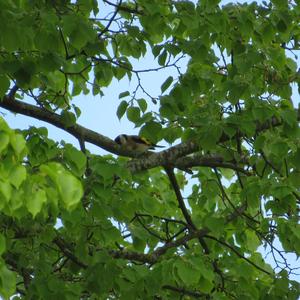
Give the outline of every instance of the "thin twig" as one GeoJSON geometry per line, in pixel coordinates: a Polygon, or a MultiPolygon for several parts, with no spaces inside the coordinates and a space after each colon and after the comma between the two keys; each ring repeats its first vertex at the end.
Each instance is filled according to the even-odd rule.
{"type": "Polygon", "coordinates": [[[67,258],[68,258],[77,265],[82,268],[85,269],[89,266],[88,265],[80,261],[70,250],[67,246],[65,242],[60,238],[56,237],[53,241],[67,258]]]}
{"type": "Polygon", "coordinates": [[[241,254],[231,245],[227,243],[224,241],[218,239],[212,236],[208,235],[204,236],[210,239],[214,240],[219,243],[225,246],[235,253],[238,257],[246,261],[253,266],[259,270],[263,272],[268,275],[272,275],[272,274],[259,266],[241,254]]]}
{"type": "Polygon", "coordinates": [[[122,4],[122,0],[120,0],[118,4],[114,7],[116,7],[115,11],[109,21],[105,28],[99,33],[98,37],[101,37],[104,33],[108,31],[108,30],[115,18],[118,13],[119,10],[122,4]]]}

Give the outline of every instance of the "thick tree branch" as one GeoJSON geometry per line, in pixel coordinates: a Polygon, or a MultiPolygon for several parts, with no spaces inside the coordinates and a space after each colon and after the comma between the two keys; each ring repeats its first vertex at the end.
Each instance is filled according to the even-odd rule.
{"type": "Polygon", "coordinates": [[[66,131],[78,139],[82,139],[87,142],[89,142],[106,150],[113,153],[122,155],[124,151],[113,141],[106,137],[96,132],[77,124],[70,126],[66,126],[62,119],[60,115],[46,110],[31,104],[26,103],[9,97],[4,97],[0,103],[0,107],[4,108],[12,112],[17,113],[31,117],[48,123],[66,131]]]}
{"type": "MultiPolygon", "coordinates": [[[[114,154],[132,157],[136,157],[136,154],[121,147],[112,140],[94,131],[77,124],[70,126],[66,126],[61,116],[60,115],[46,110],[31,104],[16,100],[13,97],[5,96],[0,103],[0,107],[4,108],[12,112],[28,116],[48,123],[66,131],[78,139],[82,139],[114,154]]],[[[139,159],[132,160],[128,164],[128,168],[133,172],[144,170],[160,166],[166,166],[171,165],[176,167],[176,163],[178,163],[178,167],[182,168],[190,165],[207,166],[215,165],[215,167],[229,167],[240,172],[245,171],[228,163],[218,161],[214,163],[210,158],[206,157],[199,158],[198,162],[188,157],[177,162],[177,159],[198,151],[199,149],[199,145],[191,140],[172,147],[157,153],[148,153],[139,159]]],[[[258,133],[272,127],[278,126],[282,124],[279,120],[274,117],[270,121],[263,124],[258,124],[256,131],[258,133]]],[[[224,132],[218,142],[221,143],[228,141],[230,138],[224,132]]],[[[17,87],[11,90],[11,96],[16,92],[17,87]]],[[[300,110],[298,110],[298,120],[300,120],[300,110]]]]}
{"type": "MultiPolygon", "coordinates": [[[[94,131],[77,124],[67,127],[60,115],[46,110],[31,104],[16,100],[13,97],[5,96],[0,103],[0,107],[4,108],[12,112],[17,113],[37,119],[46,122],[63,130],[73,135],[76,139],[80,139],[95,145],[114,154],[132,157],[136,157],[136,153],[125,149],[121,147],[112,140],[94,131]]],[[[163,162],[168,162],[197,150],[198,146],[192,142],[188,142],[170,148],[159,153],[153,153],[148,156],[144,157],[140,161],[146,161],[146,165],[144,164],[142,168],[133,168],[135,171],[152,168],[156,166],[163,165],[163,162]]]]}
{"type": "MultiPolygon", "coordinates": [[[[119,146],[112,140],[96,132],[77,124],[70,126],[66,126],[60,115],[46,110],[31,104],[16,100],[11,97],[7,96],[0,102],[0,106],[12,112],[28,116],[46,122],[59,128],[69,133],[79,140],[81,144],[85,141],[93,144],[115,154],[134,157],[135,153],[127,151],[119,146]]],[[[199,148],[197,144],[191,141],[180,144],[158,153],[151,153],[141,159],[137,159],[129,162],[128,166],[131,171],[135,172],[160,166],[171,164],[180,168],[187,168],[193,166],[213,166],[233,168],[238,169],[233,165],[224,163],[221,157],[213,157],[197,156],[194,158],[187,157],[177,161],[177,159],[194,152],[199,148]]],[[[12,96],[17,91],[17,87],[11,90],[12,96]]],[[[237,170],[245,172],[241,167],[237,170]]]]}
{"type": "Polygon", "coordinates": [[[189,142],[182,143],[171,147],[166,150],[157,153],[151,152],[147,153],[147,155],[143,156],[142,159],[135,159],[130,161],[127,166],[132,172],[136,172],[153,168],[159,166],[170,166],[177,167],[174,164],[178,158],[190,154],[199,150],[199,146],[193,141],[187,141],[189,142]]]}
{"type": "Polygon", "coordinates": [[[158,256],[157,258],[150,254],[138,253],[138,252],[122,250],[110,250],[109,253],[113,258],[120,259],[124,259],[132,261],[135,261],[147,264],[153,264],[157,262],[158,256]]]}

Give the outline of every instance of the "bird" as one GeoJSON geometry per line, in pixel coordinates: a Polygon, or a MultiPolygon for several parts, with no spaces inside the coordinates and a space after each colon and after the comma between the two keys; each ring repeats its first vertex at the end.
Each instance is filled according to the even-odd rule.
{"type": "Polygon", "coordinates": [[[141,154],[146,152],[149,150],[153,150],[156,148],[161,148],[165,146],[156,145],[145,138],[137,135],[135,135],[119,134],[114,140],[116,143],[123,147],[127,150],[132,151],[136,151],[137,154],[141,154]]]}

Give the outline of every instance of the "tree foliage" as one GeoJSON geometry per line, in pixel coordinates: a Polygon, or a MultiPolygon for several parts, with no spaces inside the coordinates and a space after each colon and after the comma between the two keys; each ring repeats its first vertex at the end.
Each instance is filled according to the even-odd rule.
{"type": "Polygon", "coordinates": [[[288,253],[300,254],[299,206],[300,202],[300,149],[299,112],[292,101],[300,82],[296,56],[300,46],[299,1],[276,0],[245,4],[221,3],[217,0],[186,1],[152,0],[119,1],[71,0],[0,0],[0,87],[1,107],[18,114],[45,121],[66,131],[78,139],[80,146],[49,140],[46,128],[31,127],[26,130],[11,130],[2,117],[0,121],[0,211],[0,294],[6,299],[14,295],[14,299],[251,299],[298,299],[300,285],[293,280],[296,266],[289,263],[288,253]],[[115,119],[127,119],[154,143],[163,141],[174,145],[159,153],[148,153],[138,156],[116,144],[112,139],[78,124],[77,119],[84,114],[73,102],[75,95],[101,95],[117,80],[130,80],[136,84],[135,89],[121,92],[115,119]],[[145,89],[143,79],[145,73],[154,78],[159,71],[167,74],[159,86],[161,94],[157,97],[145,89]],[[86,141],[107,151],[106,155],[97,155],[85,148],[86,141]],[[138,59],[154,65],[141,69],[136,67],[138,59]]]}

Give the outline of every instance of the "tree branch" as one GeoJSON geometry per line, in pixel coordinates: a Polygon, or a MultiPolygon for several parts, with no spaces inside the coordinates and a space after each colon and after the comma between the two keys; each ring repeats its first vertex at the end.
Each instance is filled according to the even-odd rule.
{"type": "Polygon", "coordinates": [[[208,235],[206,235],[206,237],[215,241],[225,246],[231,250],[233,252],[240,258],[246,261],[257,269],[267,274],[267,275],[271,275],[271,273],[265,270],[253,262],[252,261],[241,254],[231,245],[227,243],[224,241],[218,239],[212,236],[208,235]]]}
{"type": "Polygon", "coordinates": [[[98,37],[101,37],[104,33],[108,31],[108,30],[115,18],[119,10],[122,6],[121,7],[122,3],[122,0],[120,0],[118,4],[115,7],[115,11],[109,21],[105,28],[99,33],[98,37]]]}
{"type": "MultiPolygon", "coordinates": [[[[167,242],[163,246],[159,247],[151,253],[145,254],[132,251],[120,250],[108,250],[108,252],[113,258],[120,259],[125,259],[133,261],[137,261],[143,263],[153,264],[157,262],[160,258],[163,255],[170,249],[185,245],[188,242],[196,238],[201,239],[205,237],[210,237],[208,235],[210,231],[208,228],[202,228],[202,229],[191,231],[184,236],[174,241],[167,242]]],[[[89,266],[82,262],[70,251],[70,250],[65,243],[59,236],[53,241],[63,253],[67,257],[76,264],[81,267],[85,269],[89,266]]],[[[227,224],[235,219],[240,215],[235,213],[235,212],[227,216],[226,220],[227,224]]],[[[98,248],[98,251],[106,251],[106,249],[102,248],[98,248]]],[[[242,207],[239,209],[241,213],[246,208],[242,207]]],[[[211,237],[215,239],[217,238],[211,237]]]]}
{"type": "Polygon", "coordinates": [[[62,119],[60,115],[49,111],[31,104],[26,103],[9,97],[4,97],[0,103],[0,107],[4,108],[12,112],[17,113],[24,115],[46,122],[63,130],[64,130],[72,135],[77,139],[82,139],[106,150],[113,153],[122,155],[124,151],[112,140],[96,132],[77,124],[70,126],[66,126],[62,119]]]}
{"type": "MultiPolygon", "coordinates": [[[[77,139],[82,139],[86,142],[88,142],[100,147],[105,150],[118,155],[132,157],[136,157],[136,154],[121,147],[112,140],[101,134],[77,124],[70,126],[66,126],[61,116],[60,115],[28,103],[17,100],[9,96],[4,97],[0,103],[0,107],[4,108],[12,112],[28,116],[48,123],[68,132],[77,139]]],[[[141,158],[132,160],[127,164],[130,171],[135,172],[152,168],[159,166],[167,166],[169,165],[176,166],[177,159],[198,151],[199,151],[199,145],[191,140],[172,147],[158,153],[148,152],[141,158]]],[[[178,161],[178,167],[185,167],[192,163],[204,166],[204,165],[211,166],[214,164],[220,167],[227,167],[234,168],[234,166],[223,162],[218,161],[214,163],[211,159],[197,156],[201,160],[197,162],[191,158],[186,158],[178,161]]],[[[258,124],[256,130],[257,133],[282,124],[279,120],[274,117],[270,121],[263,124],[258,124]]],[[[231,139],[229,136],[223,133],[219,140],[219,144],[225,142],[231,139]]],[[[10,91],[12,95],[16,92],[17,86],[10,91]]],[[[236,167],[235,169],[241,172],[245,172],[245,170],[236,167]]],[[[300,110],[297,110],[298,116],[298,120],[300,120],[300,110]]]]}
{"type": "Polygon", "coordinates": [[[165,285],[161,288],[166,289],[171,290],[171,291],[179,293],[183,295],[187,295],[192,297],[195,298],[205,297],[209,295],[196,291],[194,291],[188,290],[184,288],[174,287],[170,285],[165,285]]]}
{"type": "Polygon", "coordinates": [[[8,95],[8,97],[12,99],[12,97],[13,99],[15,95],[19,88],[17,85],[14,85],[11,89],[8,95]]]}
{"type": "MultiPolygon", "coordinates": [[[[135,157],[137,155],[121,147],[112,140],[101,134],[77,124],[70,126],[66,126],[60,115],[46,110],[31,104],[16,100],[12,97],[7,96],[0,102],[0,106],[15,113],[19,113],[48,123],[57,127],[69,133],[79,140],[81,147],[84,142],[88,142],[100,147],[105,150],[118,155],[122,155],[131,157],[135,157]]],[[[222,158],[218,157],[207,157],[198,155],[193,158],[186,157],[177,161],[177,159],[194,152],[198,150],[199,146],[191,140],[187,142],[171,147],[166,150],[156,153],[151,153],[147,154],[141,159],[136,159],[129,162],[128,167],[133,173],[138,171],[171,164],[180,168],[187,168],[193,166],[215,166],[231,168],[245,173],[246,171],[229,163],[224,163],[222,158]]],[[[10,95],[14,95],[18,88],[16,86],[11,90],[10,95]]]]}
{"type": "Polygon", "coordinates": [[[162,237],[158,234],[146,226],[142,221],[139,214],[135,213],[135,215],[132,221],[137,220],[140,225],[151,235],[155,237],[160,241],[166,241],[166,239],[162,237]]]}
{"type": "MultiPolygon", "coordinates": [[[[157,262],[161,256],[167,252],[168,250],[185,244],[192,239],[202,237],[208,234],[209,230],[207,228],[192,232],[179,239],[178,240],[169,242],[158,248],[151,253],[147,254],[130,251],[122,250],[110,250],[109,252],[112,257],[117,258],[127,259],[133,261],[140,261],[138,262],[153,264],[157,262]]],[[[101,250],[105,250],[103,249],[98,249],[101,250]]]]}
{"type": "MultiPolygon", "coordinates": [[[[184,202],[184,200],[180,191],[180,187],[179,186],[173,169],[169,167],[166,167],[165,170],[168,176],[174,191],[180,208],[188,225],[188,230],[193,231],[197,230],[197,228],[193,222],[184,202]]],[[[202,237],[199,237],[199,241],[206,254],[209,254],[209,249],[202,237]]]]}
{"type": "Polygon", "coordinates": [[[117,8],[118,10],[123,11],[130,13],[142,15],[144,14],[140,9],[139,11],[137,4],[135,9],[130,9],[132,8],[123,5],[117,4],[115,4],[107,0],[102,0],[106,3],[117,8]]]}
{"type": "Polygon", "coordinates": [[[196,226],[195,226],[187,209],[185,205],[184,200],[181,194],[179,185],[175,176],[174,171],[172,168],[166,167],[165,170],[168,176],[174,191],[178,202],[179,207],[188,225],[188,228],[191,230],[196,230],[196,226]]]}
{"type": "Polygon", "coordinates": [[[53,241],[58,247],[64,255],[77,265],[82,268],[85,269],[89,266],[88,265],[80,261],[68,248],[66,244],[61,238],[58,237],[53,240],[53,241]]]}
{"type": "MultiPolygon", "coordinates": [[[[180,169],[188,169],[194,167],[206,167],[215,168],[217,167],[222,168],[226,168],[231,169],[235,171],[240,172],[248,176],[252,176],[252,173],[246,170],[242,167],[237,165],[237,163],[233,162],[225,162],[223,157],[219,155],[209,155],[209,156],[196,153],[197,154],[195,154],[191,156],[187,156],[178,158],[174,163],[174,166],[180,169]]],[[[242,163],[244,162],[243,160],[242,163]]]]}
{"type": "MultiPolygon", "coordinates": [[[[67,132],[72,135],[77,139],[81,139],[85,141],[100,147],[101,148],[115,154],[131,157],[136,157],[136,153],[132,151],[129,151],[121,147],[112,140],[101,134],[77,124],[66,126],[61,116],[60,115],[36,106],[14,99],[13,97],[5,96],[0,103],[0,107],[4,108],[12,112],[17,113],[37,119],[48,123],[67,132]]],[[[152,168],[161,165],[165,162],[173,161],[178,157],[188,154],[197,150],[198,146],[192,142],[187,142],[170,148],[159,153],[153,153],[138,160],[142,166],[142,168],[132,167],[132,170],[135,171],[152,168]],[[144,165],[141,161],[145,161],[144,165]]]]}

